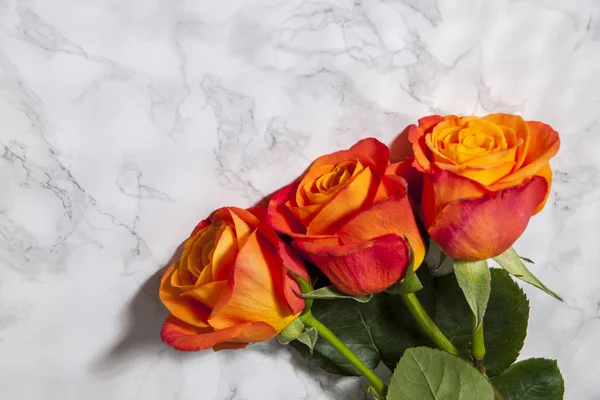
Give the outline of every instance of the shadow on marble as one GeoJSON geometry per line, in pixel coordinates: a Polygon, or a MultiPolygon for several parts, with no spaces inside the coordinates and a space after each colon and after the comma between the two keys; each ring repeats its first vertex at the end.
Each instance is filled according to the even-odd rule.
{"type": "Polygon", "coordinates": [[[318,383],[322,391],[321,394],[326,394],[334,398],[338,398],[341,396],[346,399],[353,400],[365,400],[371,398],[366,393],[367,382],[360,377],[350,377],[331,374],[325,371],[310,360],[300,355],[300,353],[289,346],[283,346],[273,341],[273,347],[275,346],[290,354],[289,360],[292,364],[295,370],[312,380],[318,383]]]}
{"type": "Polygon", "coordinates": [[[127,307],[122,318],[124,328],[114,345],[110,348],[92,364],[90,368],[92,373],[103,375],[110,375],[117,372],[128,364],[134,363],[137,358],[147,357],[148,355],[163,352],[171,352],[181,354],[188,354],[179,352],[166,345],[161,341],[160,334],[161,329],[168,312],[159,300],[158,293],[161,278],[166,269],[174,262],[180,258],[185,243],[181,243],[167,264],[160,268],[141,285],[138,291],[127,307]]]}

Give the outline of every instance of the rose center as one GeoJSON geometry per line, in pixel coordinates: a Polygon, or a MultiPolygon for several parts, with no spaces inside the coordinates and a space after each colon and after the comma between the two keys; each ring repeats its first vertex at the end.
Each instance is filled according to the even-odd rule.
{"type": "Polygon", "coordinates": [[[215,249],[217,242],[216,238],[220,235],[225,228],[225,224],[222,220],[216,223],[216,224],[207,226],[200,231],[197,239],[194,243],[187,260],[187,266],[192,275],[197,279],[205,268],[209,268],[211,266],[215,249]]]}

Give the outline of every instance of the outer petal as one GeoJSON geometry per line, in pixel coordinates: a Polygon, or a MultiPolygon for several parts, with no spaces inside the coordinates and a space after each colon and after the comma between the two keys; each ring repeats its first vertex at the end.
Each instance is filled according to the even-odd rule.
{"type": "Polygon", "coordinates": [[[507,250],[520,237],[539,204],[542,203],[548,191],[547,181],[541,177],[535,177],[525,184],[499,192],[495,198],[487,196],[475,200],[454,202],[445,207],[428,231],[432,239],[452,258],[468,260],[481,260],[497,256],[507,250]]]}
{"type": "Polygon", "coordinates": [[[267,219],[268,224],[277,231],[289,235],[293,233],[298,233],[302,234],[306,232],[306,229],[299,221],[289,210],[289,209],[285,204],[289,199],[293,197],[299,183],[293,183],[284,187],[273,194],[268,206],[267,219]]]}
{"type": "Polygon", "coordinates": [[[310,279],[306,270],[304,264],[297,254],[291,249],[291,247],[281,240],[278,240],[278,253],[281,263],[281,271],[283,279],[283,293],[292,314],[296,315],[304,310],[305,304],[305,300],[299,297],[294,293],[300,293],[301,291],[297,282],[288,275],[288,269],[309,281],[310,279]]]}
{"type": "Polygon", "coordinates": [[[211,222],[210,218],[206,218],[208,219],[205,219],[200,222],[199,222],[190,235],[190,237],[194,236],[197,232],[209,225],[210,225],[211,222]]]}
{"type": "Polygon", "coordinates": [[[421,208],[422,210],[423,221],[427,229],[434,223],[439,214],[448,204],[463,200],[472,200],[481,197],[486,194],[492,194],[485,187],[469,179],[448,171],[441,171],[435,174],[428,174],[424,175],[423,191],[421,208]]]}
{"type": "MultiPolygon", "coordinates": [[[[445,118],[439,115],[432,115],[418,119],[419,128],[420,127],[422,128],[424,132],[428,132],[432,130],[436,125],[445,119],[445,118]]],[[[451,115],[447,117],[454,117],[451,115]]]]}
{"type": "Polygon", "coordinates": [[[171,285],[171,277],[177,268],[178,263],[174,263],[167,270],[162,277],[159,292],[160,300],[171,313],[178,318],[192,325],[205,328],[209,327],[207,319],[211,311],[209,307],[200,303],[189,297],[181,296],[182,290],[176,288],[171,285]]]}
{"type": "Polygon", "coordinates": [[[541,177],[545,179],[547,183],[548,187],[548,190],[546,196],[542,202],[537,208],[535,212],[535,214],[539,213],[544,207],[548,199],[552,182],[552,172],[551,168],[549,164],[547,164],[541,168],[536,174],[536,175],[541,177]]]}
{"type": "Polygon", "coordinates": [[[295,317],[291,312],[288,305],[277,293],[281,293],[281,271],[281,263],[274,248],[269,244],[267,240],[255,231],[248,238],[244,246],[239,253],[230,280],[219,301],[215,306],[208,320],[209,324],[217,330],[224,329],[247,322],[265,322],[278,331],[288,325],[295,317]]]}
{"type": "MultiPolygon", "coordinates": [[[[260,234],[264,236],[269,243],[276,251],[278,257],[280,268],[280,280],[277,281],[276,285],[281,288],[280,296],[282,300],[286,302],[290,309],[291,313],[295,315],[303,311],[305,304],[304,300],[295,294],[301,291],[297,282],[289,276],[288,271],[290,270],[295,273],[310,281],[310,279],[304,263],[297,253],[295,253],[289,245],[285,242],[268,226],[261,226],[259,229],[260,234]]],[[[275,282],[277,277],[276,273],[273,277],[275,282]]]]}
{"type": "Polygon", "coordinates": [[[315,242],[294,241],[293,246],[297,248],[313,261],[338,289],[352,295],[366,295],[381,292],[403,277],[409,262],[409,254],[408,247],[403,238],[395,234],[389,234],[368,242],[346,245],[337,247],[325,246],[315,242]]]}
{"type": "Polygon", "coordinates": [[[409,140],[413,146],[413,150],[415,158],[413,165],[416,169],[422,172],[426,172],[432,170],[432,165],[430,160],[431,152],[427,146],[425,138],[425,134],[424,129],[416,125],[412,125],[409,129],[409,140]]]}
{"type": "Polygon", "coordinates": [[[558,133],[548,125],[535,121],[527,121],[530,133],[530,140],[527,153],[521,168],[503,179],[498,183],[508,183],[519,184],[525,179],[537,174],[544,166],[548,164],[549,159],[557,153],[560,147],[560,139],[558,133]]]}
{"type": "Polygon", "coordinates": [[[341,162],[357,159],[365,166],[371,167],[379,176],[383,174],[389,162],[390,154],[388,147],[374,138],[366,138],[359,141],[347,150],[339,151],[319,157],[310,165],[309,170],[326,165],[335,165],[341,162]]]}
{"type": "Polygon", "coordinates": [[[408,188],[408,192],[411,199],[415,204],[420,204],[423,184],[423,174],[413,166],[416,157],[407,157],[406,159],[400,162],[392,164],[386,169],[386,177],[395,176],[403,178],[406,182],[408,188]]]}
{"type": "Polygon", "coordinates": [[[209,348],[215,346],[219,346],[215,349],[234,348],[244,347],[242,343],[266,341],[270,339],[278,333],[267,324],[261,322],[240,324],[220,331],[215,331],[210,328],[201,328],[190,325],[170,315],[165,322],[161,331],[161,337],[164,342],[179,350],[186,351],[196,351],[209,348]]]}
{"type": "Polygon", "coordinates": [[[350,244],[356,244],[369,241],[392,233],[407,239],[413,251],[415,269],[421,265],[425,255],[425,246],[421,236],[406,192],[391,197],[376,204],[369,209],[364,211],[359,214],[340,229],[338,234],[345,243],[350,244]]]}

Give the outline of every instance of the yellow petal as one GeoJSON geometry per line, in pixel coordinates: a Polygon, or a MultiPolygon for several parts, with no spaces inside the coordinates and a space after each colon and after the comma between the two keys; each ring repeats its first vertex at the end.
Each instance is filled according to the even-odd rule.
{"type": "Polygon", "coordinates": [[[378,179],[374,178],[370,168],[366,168],[345,187],[337,193],[337,195],[319,211],[307,227],[307,234],[327,234],[330,228],[344,218],[350,215],[361,208],[370,195],[374,195],[379,183],[378,179]]]}
{"type": "Polygon", "coordinates": [[[227,226],[221,231],[219,236],[215,238],[216,242],[212,259],[212,273],[213,279],[218,281],[227,279],[230,273],[236,258],[238,251],[237,243],[235,234],[231,226],[227,226]]]}
{"type": "Polygon", "coordinates": [[[227,286],[227,281],[213,281],[215,282],[210,282],[183,293],[182,296],[191,298],[203,304],[212,309],[214,307],[222,293],[224,288],[227,286]]]}
{"type": "Polygon", "coordinates": [[[274,248],[260,235],[255,231],[248,238],[244,247],[240,249],[229,284],[232,289],[230,297],[226,303],[217,305],[209,318],[210,325],[217,329],[224,329],[237,324],[247,322],[265,322],[279,331],[289,324],[295,317],[291,312],[285,300],[277,294],[282,292],[281,287],[277,287],[276,283],[281,284],[281,264],[274,248]]]}

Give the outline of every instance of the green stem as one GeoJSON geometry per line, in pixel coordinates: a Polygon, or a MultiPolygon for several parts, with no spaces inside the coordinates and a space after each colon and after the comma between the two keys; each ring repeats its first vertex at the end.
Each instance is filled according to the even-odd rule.
{"type": "Polygon", "coordinates": [[[479,370],[480,372],[485,374],[485,369],[483,365],[483,361],[485,356],[485,347],[484,338],[483,323],[481,323],[478,329],[476,329],[475,320],[475,316],[473,316],[473,330],[472,347],[471,352],[473,360],[473,366],[479,370]]]}
{"type": "Polygon", "coordinates": [[[458,355],[458,351],[455,347],[441,331],[429,316],[414,293],[400,295],[404,303],[421,328],[438,347],[453,355],[458,355]]]}
{"type": "Polygon", "coordinates": [[[310,311],[300,317],[300,320],[307,326],[315,328],[320,336],[318,337],[327,341],[366,378],[370,381],[374,389],[378,391],[381,395],[385,395],[387,388],[381,379],[357,357],[355,353],[350,350],[334,333],[313,316],[310,311]]]}

